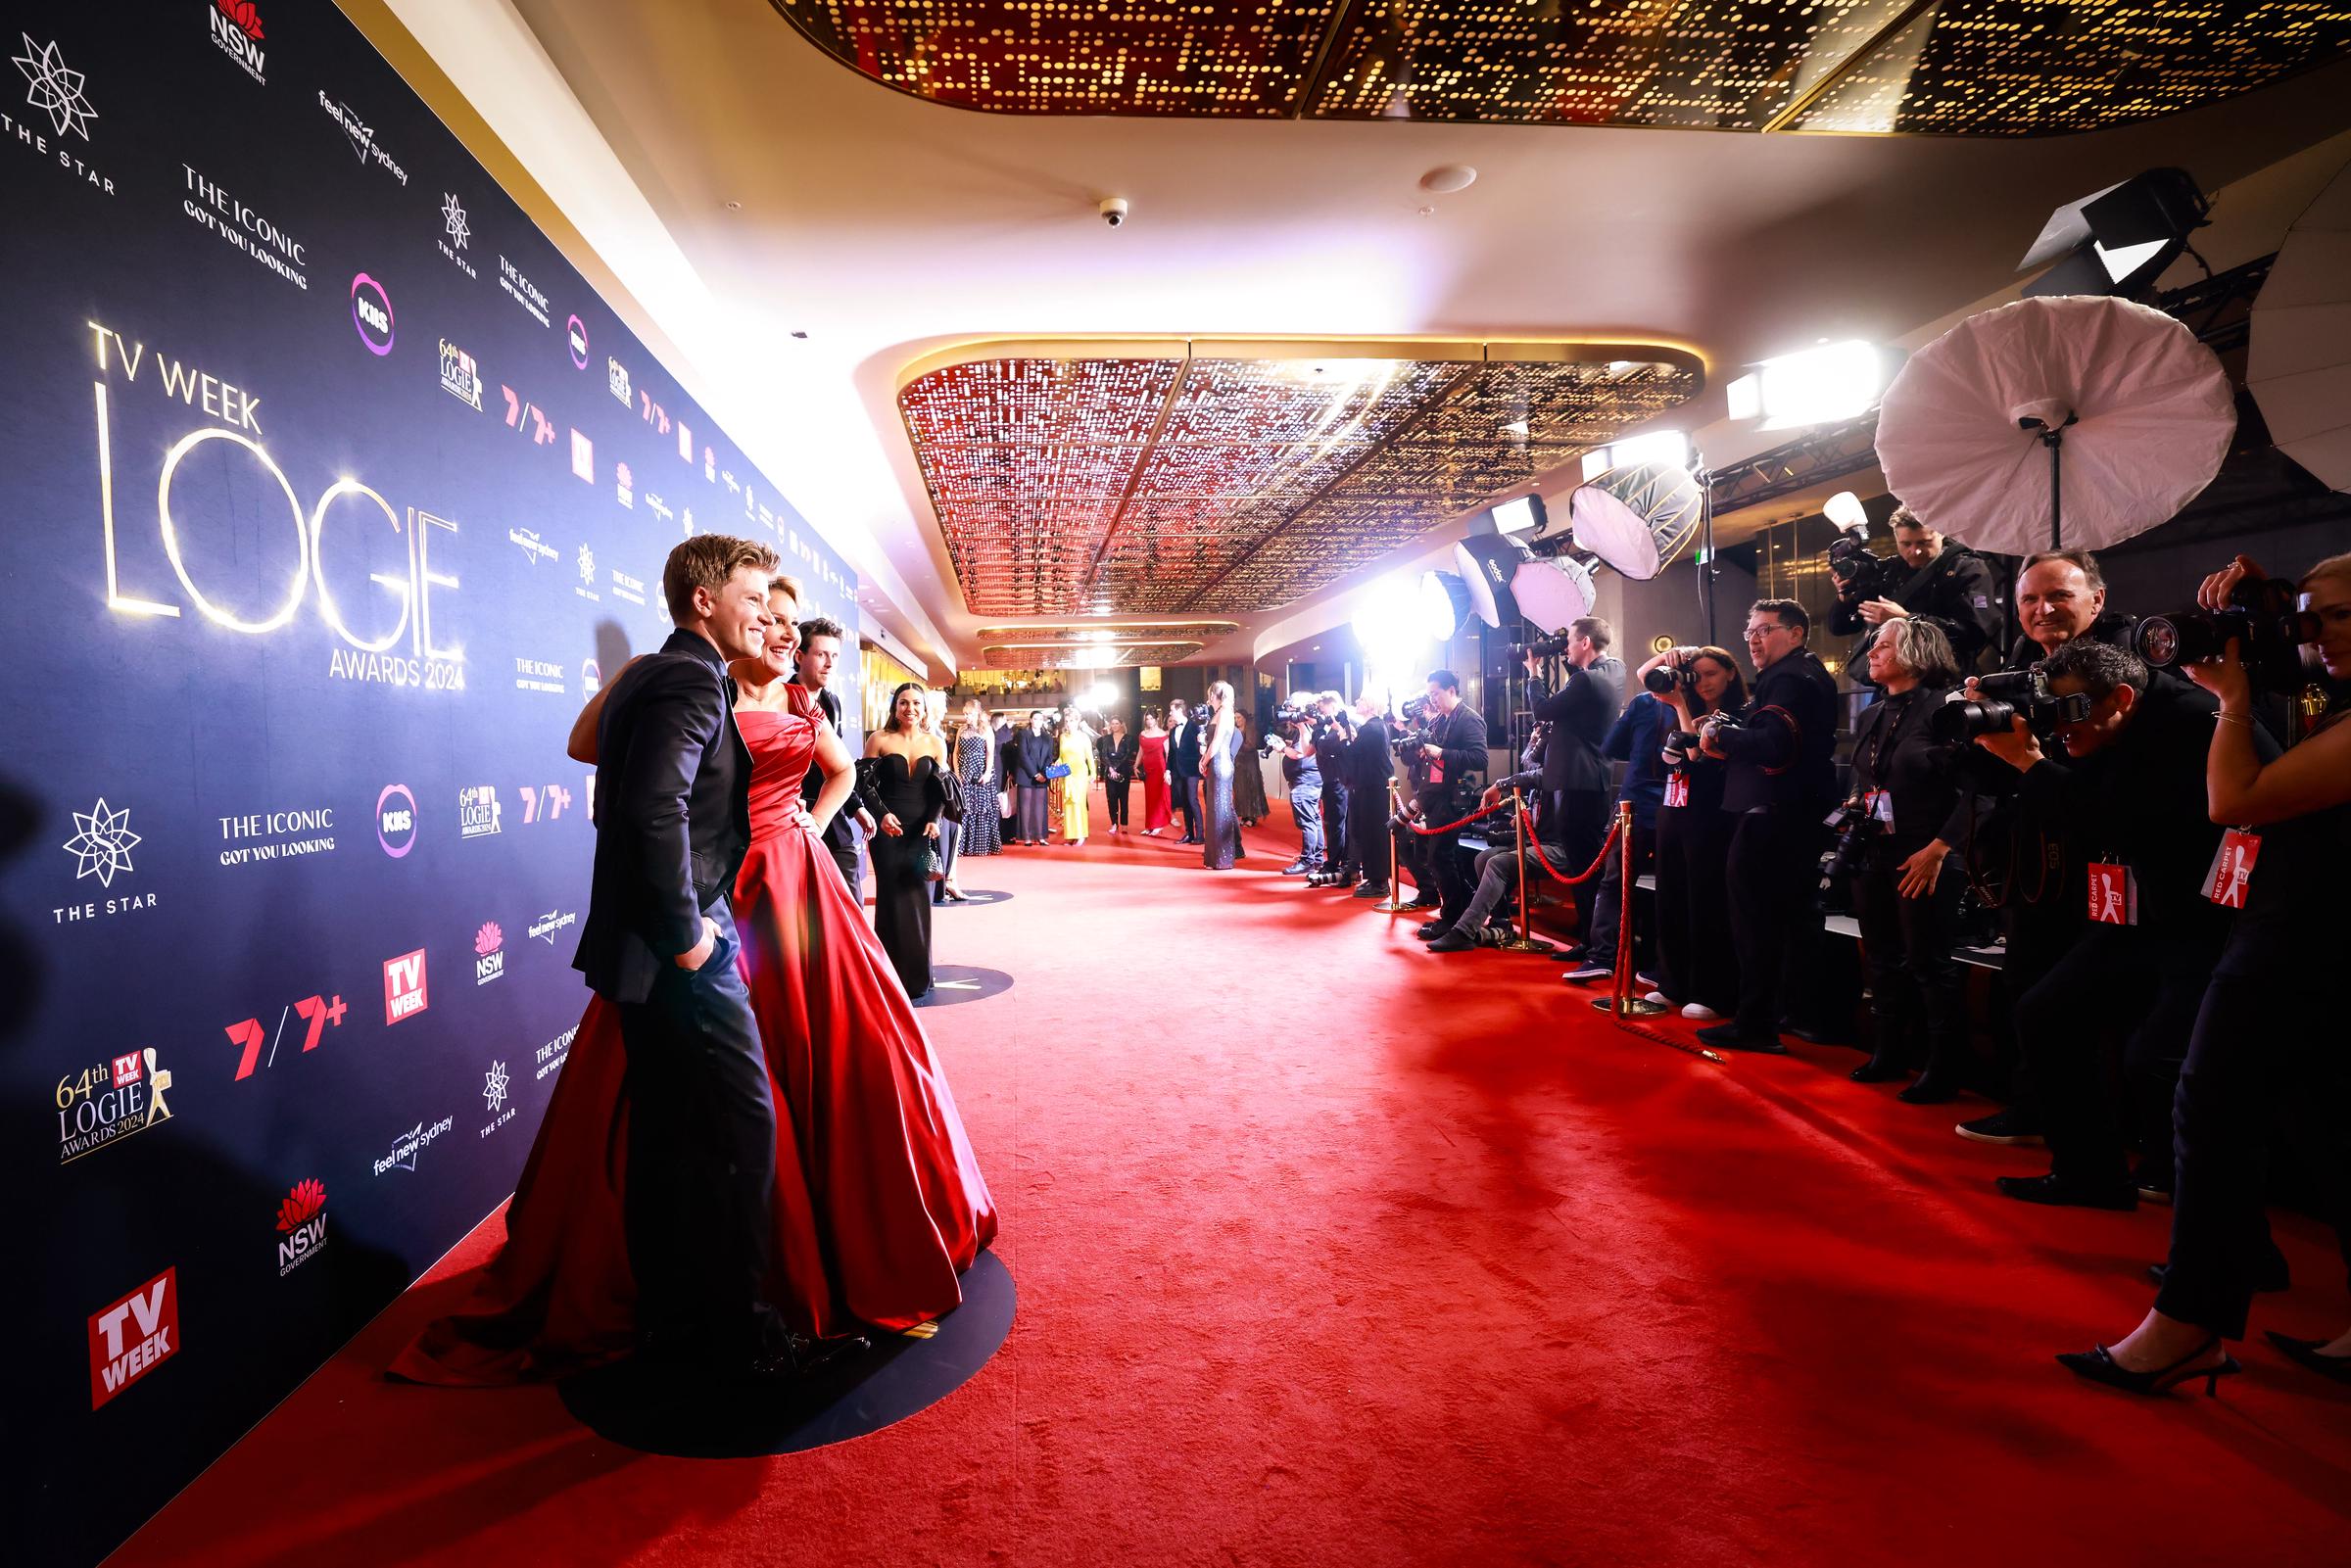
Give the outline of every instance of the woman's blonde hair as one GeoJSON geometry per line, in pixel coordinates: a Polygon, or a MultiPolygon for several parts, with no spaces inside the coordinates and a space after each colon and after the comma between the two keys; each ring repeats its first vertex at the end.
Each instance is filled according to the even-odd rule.
{"type": "Polygon", "coordinates": [[[2351,581],[2351,553],[2343,553],[2322,560],[2305,573],[2299,584],[2300,591],[2308,592],[2316,581],[2323,579],[2351,581]]]}

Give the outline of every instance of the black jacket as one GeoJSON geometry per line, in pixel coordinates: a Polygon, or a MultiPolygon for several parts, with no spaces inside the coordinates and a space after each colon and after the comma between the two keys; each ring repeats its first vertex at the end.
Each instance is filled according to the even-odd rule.
{"type": "Polygon", "coordinates": [[[1880,788],[1890,792],[1894,819],[1886,836],[1912,850],[1937,837],[1954,848],[1966,842],[1969,826],[1989,811],[1989,802],[1973,794],[1972,770],[1963,767],[1958,747],[1935,740],[1929,732],[1931,715],[1949,695],[1952,688],[1920,686],[1906,692],[1884,697],[1865,710],[1855,727],[1852,756],[1855,794],[1880,788]]]}
{"type": "Polygon", "coordinates": [[[1383,795],[1393,775],[1394,763],[1390,733],[1384,716],[1377,715],[1361,722],[1347,751],[1346,774],[1350,790],[1369,790],[1383,795]]]}
{"type": "Polygon", "coordinates": [[[679,629],[654,655],[637,660],[613,682],[598,725],[597,835],[590,905],[574,962],[595,991],[617,1003],[644,1002],[662,969],[702,940],[701,913],[729,891],[747,850],[750,757],[732,718],[733,687],[717,649],[700,635],[679,629]]]}
{"type": "Polygon", "coordinates": [[[1094,744],[1099,774],[1108,785],[1118,787],[1128,785],[1135,780],[1139,753],[1139,738],[1131,734],[1115,742],[1108,734],[1096,736],[1094,744]]]}
{"type": "Polygon", "coordinates": [[[1623,664],[1613,657],[1602,657],[1587,668],[1571,668],[1560,690],[1534,706],[1533,719],[1550,727],[1541,766],[1541,784],[1546,792],[1576,791],[1607,792],[1612,789],[1610,772],[1601,750],[1622,703],[1623,664]]]}
{"type": "MultiPolygon", "coordinates": [[[[827,827],[823,839],[829,847],[853,850],[856,840],[850,811],[861,802],[854,791],[851,798],[827,827]]],[[[824,713],[828,724],[837,736],[842,734],[841,711],[839,698],[827,688],[814,693],[814,698],[824,713]]],[[[803,803],[812,808],[821,791],[825,776],[821,767],[813,763],[802,784],[803,803]]]]}
{"type": "Polygon", "coordinates": [[[1042,788],[1052,781],[1037,778],[1059,761],[1060,740],[1057,736],[1024,729],[1015,736],[1008,765],[1009,780],[1013,787],[1020,789],[1042,788]]]}
{"type": "Polygon", "coordinates": [[[1450,822],[1473,806],[1476,792],[1467,786],[1472,777],[1481,777],[1490,765],[1485,725],[1481,714],[1464,702],[1448,715],[1429,714],[1423,730],[1423,743],[1435,744],[1442,749],[1443,784],[1434,781],[1435,762],[1423,763],[1423,776],[1431,781],[1419,792],[1419,801],[1431,826],[1450,822]]]}
{"type": "Polygon", "coordinates": [[[1196,778],[1200,776],[1203,738],[1203,725],[1199,719],[1188,716],[1179,728],[1171,729],[1168,750],[1170,772],[1176,781],[1196,778]]]}
{"type": "MultiPolygon", "coordinates": [[[[1949,544],[1929,565],[1910,571],[1903,582],[1885,595],[1919,619],[1937,626],[1951,643],[1962,673],[1973,673],[1984,650],[1992,645],[1999,633],[2003,617],[1997,598],[1997,586],[1989,563],[1964,547],[1949,544]]],[[[1868,628],[1857,612],[1861,599],[1841,599],[1830,614],[1829,629],[1834,636],[1849,636],[1868,628]]],[[[1857,677],[1864,667],[1858,650],[1847,662],[1857,677]]]]}
{"type": "Polygon", "coordinates": [[[1722,730],[1718,746],[1729,766],[1725,778],[1723,809],[1735,813],[1767,808],[1825,813],[1836,797],[1834,755],[1838,701],[1834,679],[1815,654],[1806,647],[1782,658],[1761,672],[1752,683],[1742,728],[1722,730]]]}

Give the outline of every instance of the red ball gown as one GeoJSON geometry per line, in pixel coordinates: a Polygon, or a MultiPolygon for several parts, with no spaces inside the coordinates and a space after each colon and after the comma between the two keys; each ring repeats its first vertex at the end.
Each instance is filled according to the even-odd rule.
{"type": "MultiPolygon", "coordinates": [[[[778,1117],[773,1263],[765,1294],[796,1331],[826,1338],[870,1326],[895,1331],[941,1316],[961,1304],[959,1276],[995,1236],[997,1218],[938,1062],[889,963],[825,846],[805,825],[799,787],[814,759],[820,712],[796,686],[791,713],[740,709],[735,717],[754,760],[748,794],[752,840],[733,895],[747,983],[765,1045],[778,1117]]],[[[508,1211],[505,1247],[476,1273],[464,1307],[426,1327],[392,1362],[392,1375],[429,1384],[493,1385],[565,1375],[627,1354],[634,1347],[634,1295],[622,1219],[626,1137],[625,1052],[614,1006],[598,997],[588,1005],[508,1211]]]]}
{"type": "Polygon", "coordinates": [[[1145,831],[1154,832],[1170,824],[1172,794],[1168,779],[1168,736],[1139,736],[1139,756],[1138,769],[1145,785],[1145,831]]]}

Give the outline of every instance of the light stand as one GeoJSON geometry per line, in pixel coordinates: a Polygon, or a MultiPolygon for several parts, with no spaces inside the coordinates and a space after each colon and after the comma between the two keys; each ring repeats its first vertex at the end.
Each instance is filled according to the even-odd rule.
{"type": "Polygon", "coordinates": [[[2038,437],[2049,452],[2051,493],[2050,519],[2050,550],[2062,549],[2061,527],[2061,460],[2063,430],[2072,426],[2078,421],[2078,413],[2070,411],[2062,424],[2052,429],[2040,418],[2027,415],[2018,419],[2019,428],[2038,432],[2038,437]]]}

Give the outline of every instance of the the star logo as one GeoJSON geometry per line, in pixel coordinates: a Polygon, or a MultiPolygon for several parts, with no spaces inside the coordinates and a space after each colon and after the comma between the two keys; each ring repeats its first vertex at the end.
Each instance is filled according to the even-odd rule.
{"type": "Polygon", "coordinates": [[[506,1066],[502,1062],[495,1062],[486,1074],[483,1095],[488,1109],[493,1112],[501,1110],[506,1097],[510,1080],[506,1066]]]}
{"type": "Polygon", "coordinates": [[[89,141],[87,122],[98,117],[82,93],[87,75],[65,66],[56,44],[36,45],[26,32],[21,36],[26,53],[11,59],[28,81],[27,103],[49,115],[58,135],[71,130],[89,141]]]}
{"type": "Polygon", "coordinates": [[[463,249],[470,237],[470,231],[465,213],[455,193],[445,194],[445,202],[442,211],[448,235],[454,245],[458,249],[463,249]]]}
{"type": "Polygon", "coordinates": [[[578,567],[583,582],[592,584],[595,579],[595,559],[591,547],[583,544],[578,550],[578,567]]]}
{"type": "Polygon", "coordinates": [[[95,875],[106,888],[118,873],[127,874],[133,870],[129,852],[142,841],[140,835],[127,829],[127,808],[113,812],[101,797],[91,813],[72,813],[78,832],[61,847],[77,858],[76,879],[95,875]]]}

